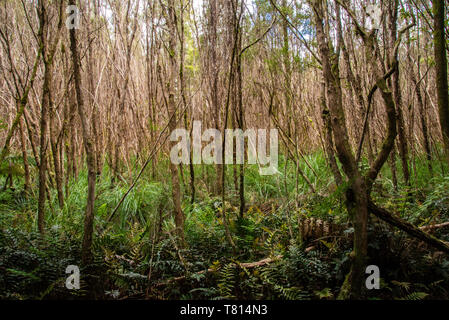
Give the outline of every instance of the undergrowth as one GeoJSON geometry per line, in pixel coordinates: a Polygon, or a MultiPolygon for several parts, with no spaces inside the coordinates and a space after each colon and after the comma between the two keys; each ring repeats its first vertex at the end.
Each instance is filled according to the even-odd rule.
{"type": "MultiPolygon", "coordinates": [[[[20,172],[14,176],[14,186],[0,192],[0,299],[81,299],[93,296],[85,287],[89,277],[98,283],[94,296],[103,299],[286,299],[299,300],[336,299],[350,267],[353,231],[344,204],[345,186],[336,186],[322,153],[307,156],[300,166],[318,191],[314,194],[301,178],[292,162],[280,161],[279,174],[272,176],[259,176],[257,166],[247,166],[245,174],[246,206],[244,217],[239,216],[237,193],[234,189],[232,169],[228,171],[225,203],[204,185],[213,185],[215,179],[213,167],[197,167],[197,198],[191,203],[187,168],[183,168],[183,210],[186,216],[185,228],[186,246],[180,247],[175,236],[170,186],[162,182],[168,164],[160,163],[155,178],[147,173],[125,200],[112,221],[108,222],[111,213],[129,186],[124,183],[112,183],[107,166],[98,180],[95,207],[94,263],[86,272],[81,268],[81,290],[66,290],[65,285],[67,265],[79,265],[87,184],[86,170],[81,171],[78,178],[69,182],[64,207],[59,208],[56,194],[51,193],[51,202],[47,203],[46,234],[38,235],[36,221],[37,204],[35,195],[24,192],[20,172]],[[339,234],[325,235],[318,239],[304,239],[300,233],[300,219],[305,217],[323,220],[344,227],[339,234]],[[237,252],[228,244],[221,212],[224,205],[237,252]],[[266,259],[270,262],[248,267],[244,264],[266,259]]],[[[369,299],[449,299],[449,258],[376,219],[371,217],[369,233],[369,262],[381,269],[381,289],[368,293],[369,299]]],[[[373,200],[418,226],[449,221],[449,177],[435,167],[435,174],[431,177],[426,163],[418,159],[414,164],[412,186],[393,186],[389,167],[384,168],[373,190],[373,200]]],[[[434,234],[443,240],[449,241],[448,231],[443,228],[434,234]]]]}

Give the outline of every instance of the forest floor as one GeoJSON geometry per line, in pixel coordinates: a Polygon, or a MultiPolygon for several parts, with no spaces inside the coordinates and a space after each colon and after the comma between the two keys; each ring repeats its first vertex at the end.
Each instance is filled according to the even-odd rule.
{"type": "MultiPolygon", "coordinates": [[[[42,237],[37,231],[37,186],[27,194],[20,176],[15,177],[13,188],[7,188],[0,192],[0,299],[165,299],[337,299],[341,287],[349,271],[353,229],[344,204],[344,186],[336,186],[322,153],[317,153],[307,157],[312,169],[304,162],[300,165],[317,190],[313,194],[301,178],[297,179],[294,164],[281,161],[278,175],[261,177],[255,167],[247,166],[245,176],[246,208],[243,218],[239,216],[238,193],[235,189],[233,171],[228,169],[225,207],[236,250],[227,243],[221,214],[223,201],[205,186],[214,185],[215,173],[213,166],[196,167],[196,200],[191,204],[188,168],[184,168],[182,179],[183,183],[186,247],[179,247],[175,237],[170,186],[163,182],[167,164],[161,161],[153,178],[149,169],[122,205],[112,221],[108,222],[108,217],[129,186],[124,183],[111,183],[111,174],[106,166],[98,180],[95,207],[94,264],[81,269],[81,290],[67,290],[65,286],[67,265],[80,265],[87,173],[80,172],[79,177],[69,182],[64,206],[59,208],[56,194],[52,194],[47,206],[46,233],[42,237]],[[94,292],[86,290],[86,283],[96,283],[94,292]]],[[[366,291],[367,299],[449,299],[449,257],[371,216],[369,227],[369,264],[380,267],[381,289],[366,291]]],[[[436,160],[431,176],[426,162],[417,156],[411,165],[412,171],[411,187],[403,186],[399,160],[397,167],[399,185],[394,186],[390,166],[384,168],[373,190],[373,198],[381,205],[417,226],[425,226],[449,222],[449,170],[436,160]]],[[[443,226],[430,231],[441,240],[449,241],[449,226],[443,226]]]]}

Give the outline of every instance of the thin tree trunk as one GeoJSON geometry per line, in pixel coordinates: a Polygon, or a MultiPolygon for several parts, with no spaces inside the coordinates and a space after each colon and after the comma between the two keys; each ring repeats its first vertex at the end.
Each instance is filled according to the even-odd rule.
{"type": "Polygon", "coordinates": [[[349,277],[350,291],[350,298],[355,299],[361,298],[362,294],[362,287],[367,251],[367,238],[368,206],[367,187],[364,179],[358,170],[356,160],[352,152],[349,140],[344,112],[342,102],[342,96],[338,63],[338,58],[333,49],[329,36],[325,32],[326,28],[323,24],[326,7],[323,8],[323,0],[318,0],[311,3],[314,9],[314,15],[317,33],[317,40],[322,63],[323,73],[327,91],[328,102],[337,153],[344,170],[351,184],[346,193],[348,213],[352,216],[354,225],[354,248],[352,266],[349,277]]]}
{"type": "Polygon", "coordinates": [[[38,208],[38,228],[40,233],[43,234],[45,230],[45,212],[46,180],[47,158],[47,128],[48,112],[50,101],[51,67],[51,63],[48,62],[47,53],[48,48],[45,29],[47,29],[47,20],[45,8],[43,2],[40,2],[40,25],[42,26],[42,30],[40,37],[43,55],[44,69],[44,74],[42,92],[40,122],[40,129],[39,172],[39,185],[38,208]]]}
{"type": "Polygon", "coordinates": [[[30,178],[30,172],[28,159],[27,148],[23,125],[23,121],[21,118],[19,124],[20,135],[20,139],[21,143],[22,153],[24,168],[24,176],[25,180],[24,189],[27,194],[30,190],[31,183],[30,178]]]}
{"type": "Polygon", "coordinates": [[[434,26],[434,49],[436,73],[436,82],[438,102],[439,116],[440,124],[443,137],[444,148],[447,162],[449,163],[449,104],[448,91],[447,68],[446,43],[445,34],[445,0],[433,0],[434,26]]]}
{"type": "MultiPolygon", "coordinates": [[[[55,174],[55,178],[57,193],[59,207],[62,208],[64,207],[63,179],[60,164],[59,149],[60,149],[55,126],[55,120],[54,122],[55,115],[52,114],[50,117],[50,129],[49,127],[50,135],[50,142],[52,153],[53,163],[55,174]]],[[[53,112],[57,112],[54,109],[53,112]]]]}
{"type": "MultiPolygon", "coordinates": [[[[214,121],[215,130],[220,130],[220,121],[219,98],[219,89],[218,84],[219,78],[219,74],[217,58],[217,24],[218,20],[217,5],[217,0],[209,0],[209,13],[208,20],[209,53],[209,57],[208,61],[209,65],[210,89],[210,96],[214,121]]],[[[217,182],[215,191],[218,196],[222,193],[222,178],[221,173],[223,164],[221,164],[217,160],[216,171],[217,182]]]]}
{"type": "MultiPolygon", "coordinates": [[[[403,177],[407,186],[410,186],[410,175],[408,163],[408,149],[403,110],[402,105],[402,97],[400,85],[400,73],[399,68],[396,67],[391,79],[392,84],[394,101],[396,106],[397,120],[397,129],[399,140],[399,155],[401,160],[403,177]]],[[[398,61],[398,51],[394,52],[395,45],[397,40],[397,27],[399,0],[390,0],[387,5],[389,10],[389,52],[387,56],[387,61],[390,68],[392,64],[389,55],[395,55],[391,57],[394,61],[398,61]]]]}
{"type": "MultiPolygon", "coordinates": [[[[177,116],[171,116],[177,113],[177,109],[175,99],[175,86],[177,75],[176,59],[177,41],[177,27],[175,5],[174,0],[169,0],[166,14],[168,19],[169,27],[169,41],[168,45],[169,57],[169,77],[167,82],[168,100],[168,107],[170,119],[169,126],[169,130],[172,132],[176,130],[177,116]]],[[[176,233],[182,245],[184,245],[184,226],[185,218],[181,206],[181,193],[179,179],[179,173],[178,166],[170,162],[170,168],[172,184],[172,194],[174,206],[174,215],[176,227],[176,233]]],[[[175,146],[175,142],[171,142],[171,147],[175,146]]]]}
{"type": "MultiPolygon", "coordinates": [[[[81,122],[83,136],[84,146],[87,158],[88,176],[88,190],[84,224],[84,230],[82,246],[82,264],[87,265],[93,261],[92,246],[94,215],[95,188],[96,180],[96,167],[93,141],[91,135],[86,113],[81,90],[81,76],[80,59],[77,46],[76,29],[70,29],[70,45],[74,74],[74,81],[78,111],[81,122]]],[[[69,0],[69,5],[75,5],[75,0],[69,0]]]]}
{"type": "Polygon", "coordinates": [[[324,81],[321,86],[322,86],[321,91],[321,100],[322,114],[323,126],[325,133],[325,150],[335,181],[338,186],[342,186],[343,180],[337,162],[335,158],[334,145],[332,134],[332,130],[330,118],[329,110],[326,103],[326,87],[324,81]]]}

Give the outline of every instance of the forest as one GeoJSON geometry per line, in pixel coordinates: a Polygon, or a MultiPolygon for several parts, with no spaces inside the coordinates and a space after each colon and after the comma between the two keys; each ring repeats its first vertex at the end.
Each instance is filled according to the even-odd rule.
{"type": "Polygon", "coordinates": [[[449,101],[448,96],[449,0],[15,0],[0,0],[0,300],[316,300],[449,300],[449,101]]]}

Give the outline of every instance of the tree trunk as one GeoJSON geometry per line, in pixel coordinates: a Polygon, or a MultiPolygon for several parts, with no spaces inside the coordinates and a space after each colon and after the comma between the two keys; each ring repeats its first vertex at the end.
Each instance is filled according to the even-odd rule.
{"type": "Polygon", "coordinates": [[[24,175],[25,181],[24,188],[25,192],[29,192],[30,190],[31,183],[30,178],[30,172],[28,159],[27,148],[23,125],[23,121],[21,118],[19,123],[20,135],[20,139],[21,143],[22,153],[24,168],[24,175]]]}
{"type": "Polygon", "coordinates": [[[340,172],[337,162],[335,158],[334,145],[332,134],[332,129],[330,120],[330,116],[326,101],[326,89],[325,84],[323,81],[321,92],[321,98],[322,114],[323,126],[325,134],[325,150],[335,181],[336,185],[341,186],[343,182],[343,179],[340,172]]]}
{"type": "MultiPolygon", "coordinates": [[[[175,98],[175,86],[177,75],[176,59],[177,45],[177,29],[176,14],[174,0],[168,0],[167,15],[169,26],[169,41],[168,45],[169,59],[169,75],[167,83],[168,99],[168,107],[170,120],[169,123],[169,128],[170,132],[176,131],[177,117],[176,118],[177,108],[175,98]]],[[[176,227],[176,233],[181,244],[184,244],[184,224],[185,218],[181,206],[181,192],[180,188],[178,166],[170,162],[170,168],[172,184],[172,194],[174,206],[174,215],[176,227]]],[[[172,147],[177,143],[171,141],[170,146],[172,147]]]]}
{"type": "MultiPolygon", "coordinates": [[[[219,71],[217,57],[217,24],[218,20],[217,5],[217,0],[209,0],[209,19],[208,23],[209,51],[209,57],[208,62],[209,66],[210,88],[209,87],[210,93],[211,105],[213,114],[215,129],[220,130],[220,116],[218,83],[219,79],[219,71]]],[[[223,164],[217,163],[216,166],[216,172],[217,182],[215,191],[218,196],[222,193],[222,178],[221,173],[223,164]]]]}
{"type": "Polygon", "coordinates": [[[40,37],[44,66],[44,73],[42,89],[40,124],[40,130],[39,171],[39,185],[38,208],[38,228],[40,233],[43,234],[45,230],[45,223],[46,179],[47,157],[47,131],[48,111],[50,103],[51,68],[52,64],[48,60],[48,46],[46,37],[47,23],[47,17],[46,8],[41,0],[39,10],[40,8],[39,17],[42,30],[40,37]]]}
{"type": "MultiPolygon", "coordinates": [[[[399,68],[396,68],[392,76],[392,80],[393,94],[396,107],[399,144],[399,153],[401,160],[403,174],[406,185],[410,187],[410,177],[408,161],[408,148],[403,110],[402,105],[402,97],[400,85],[400,73],[399,68]]],[[[393,0],[388,2],[389,10],[389,16],[390,42],[389,46],[390,54],[393,54],[393,61],[397,61],[398,57],[398,53],[393,51],[397,40],[397,25],[399,0],[393,0]]],[[[391,68],[392,62],[388,60],[390,66],[391,68]]]]}
{"type": "Polygon", "coordinates": [[[434,26],[434,48],[435,56],[436,78],[436,84],[438,101],[439,117],[441,129],[443,137],[444,148],[447,162],[449,163],[449,104],[448,91],[447,68],[446,43],[445,34],[445,0],[433,0],[434,26]]]}
{"type": "Polygon", "coordinates": [[[323,0],[312,1],[317,34],[317,40],[322,63],[323,75],[326,86],[332,129],[333,129],[337,154],[343,167],[343,169],[350,182],[350,186],[347,191],[346,195],[348,212],[352,217],[354,225],[354,242],[352,266],[349,277],[350,291],[350,299],[360,299],[362,296],[362,289],[367,251],[367,236],[368,208],[367,189],[364,179],[358,170],[356,160],[352,152],[349,141],[342,101],[342,96],[338,60],[338,56],[334,51],[329,35],[325,33],[326,28],[323,24],[324,18],[324,13],[327,8],[323,8],[323,0]]]}
{"type": "Polygon", "coordinates": [[[62,173],[62,169],[60,166],[60,155],[59,150],[60,148],[57,136],[58,136],[55,126],[56,126],[54,119],[55,115],[52,113],[57,111],[52,109],[50,119],[50,142],[53,159],[53,163],[55,174],[55,178],[57,193],[59,207],[62,208],[64,207],[63,179],[62,173]]]}
{"type": "MultiPolygon", "coordinates": [[[[76,100],[78,108],[78,112],[81,122],[83,136],[84,146],[87,158],[88,176],[88,190],[84,224],[84,230],[82,246],[82,261],[83,265],[87,265],[93,262],[92,245],[94,214],[95,189],[96,179],[96,168],[93,139],[90,135],[90,130],[85,110],[81,88],[81,76],[80,59],[77,46],[76,29],[70,29],[70,46],[71,50],[74,75],[74,81],[76,96],[76,100]]],[[[69,5],[75,5],[75,0],[69,0],[69,5]]]]}

